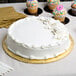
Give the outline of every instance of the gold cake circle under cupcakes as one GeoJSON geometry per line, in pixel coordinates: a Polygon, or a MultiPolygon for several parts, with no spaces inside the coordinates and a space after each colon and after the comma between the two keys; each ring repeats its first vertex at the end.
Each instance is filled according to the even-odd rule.
{"type": "Polygon", "coordinates": [[[11,52],[7,47],[6,43],[5,42],[6,36],[4,39],[2,43],[3,43],[2,46],[3,44],[3,48],[6,53],[11,57],[15,59],[23,62],[28,63],[41,64],[53,62],[61,59],[68,55],[72,50],[74,45],[74,42],[71,36],[69,36],[71,42],[70,46],[67,50],[66,49],[64,53],[60,54],[57,56],[52,58],[44,59],[31,59],[25,58],[15,54],[16,53],[11,52]]]}

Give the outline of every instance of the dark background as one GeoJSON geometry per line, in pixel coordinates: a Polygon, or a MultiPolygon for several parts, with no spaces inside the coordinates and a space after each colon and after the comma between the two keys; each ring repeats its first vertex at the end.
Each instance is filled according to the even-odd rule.
{"type": "MultiPolygon", "coordinates": [[[[26,2],[26,0],[0,0],[0,3],[10,3],[21,2],[26,2]]],[[[37,0],[40,2],[44,2],[48,0],[46,0],[37,0]]],[[[71,0],[60,0],[63,1],[73,1],[71,0]]]]}

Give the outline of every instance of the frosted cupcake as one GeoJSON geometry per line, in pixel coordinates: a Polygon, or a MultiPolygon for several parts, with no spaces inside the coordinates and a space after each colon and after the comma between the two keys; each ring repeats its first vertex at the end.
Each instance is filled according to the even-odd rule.
{"type": "Polygon", "coordinates": [[[72,10],[72,14],[76,15],[76,1],[74,1],[71,6],[72,10]]]}
{"type": "Polygon", "coordinates": [[[64,5],[58,5],[53,12],[54,18],[57,20],[61,20],[59,21],[64,22],[65,20],[66,15],[66,11],[63,6],[64,5]]]}
{"type": "Polygon", "coordinates": [[[26,5],[29,13],[32,14],[36,14],[38,10],[38,1],[36,0],[27,0],[26,5]]]}
{"type": "Polygon", "coordinates": [[[57,7],[60,2],[60,0],[47,0],[48,4],[48,8],[51,10],[53,10],[57,7]]]}

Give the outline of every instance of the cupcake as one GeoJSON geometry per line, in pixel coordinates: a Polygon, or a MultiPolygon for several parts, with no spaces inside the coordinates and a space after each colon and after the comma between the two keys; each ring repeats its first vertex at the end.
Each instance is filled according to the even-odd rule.
{"type": "Polygon", "coordinates": [[[66,11],[63,6],[64,5],[58,5],[53,11],[54,18],[57,20],[61,20],[59,21],[64,22],[65,20],[66,15],[66,11]]]}
{"type": "Polygon", "coordinates": [[[72,14],[76,15],[76,1],[74,1],[71,6],[72,10],[72,14]]]}
{"type": "Polygon", "coordinates": [[[55,9],[58,5],[60,2],[60,0],[47,0],[48,4],[48,8],[51,10],[55,9]]]}
{"type": "Polygon", "coordinates": [[[36,14],[38,10],[38,1],[36,0],[27,0],[26,5],[29,13],[32,14],[36,14]]]}

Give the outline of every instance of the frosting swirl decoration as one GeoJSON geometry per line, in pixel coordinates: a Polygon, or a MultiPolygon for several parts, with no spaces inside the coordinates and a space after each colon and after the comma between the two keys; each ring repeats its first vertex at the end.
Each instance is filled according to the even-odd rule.
{"type": "Polygon", "coordinates": [[[53,15],[58,15],[56,16],[65,15],[66,14],[66,10],[64,9],[63,5],[58,5],[54,11],[53,10],[53,15]]]}
{"type": "Polygon", "coordinates": [[[53,4],[51,5],[58,4],[61,2],[58,0],[47,0],[48,4],[53,4]]]}
{"type": "Polygon", "coordinates": [[[61,11],[63,8],[62,4],[61,6],[60,4],[57,8],[58,11],[61,11]]]}
{"type": "Polygon", "coordinates": [[[36,0],[27,0],[26,4],[28,8],[29,7],[38,7],[38,1],[36,0]]]}

